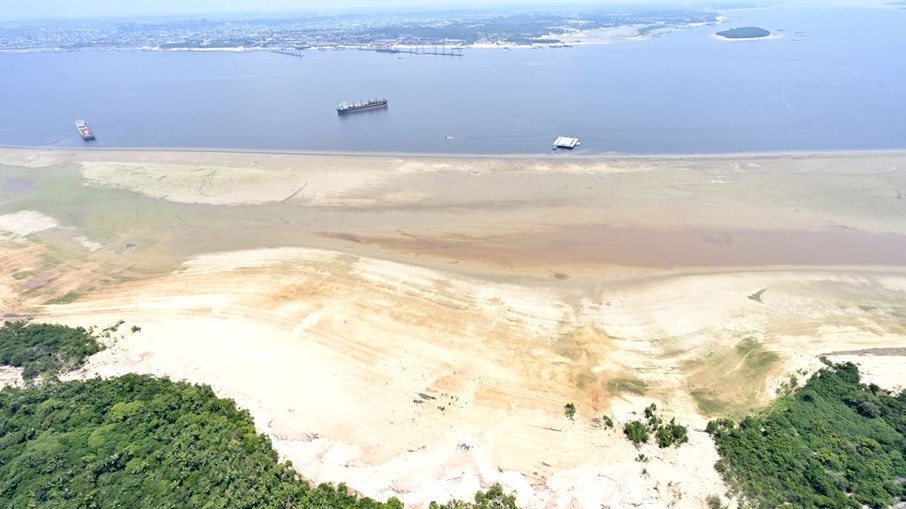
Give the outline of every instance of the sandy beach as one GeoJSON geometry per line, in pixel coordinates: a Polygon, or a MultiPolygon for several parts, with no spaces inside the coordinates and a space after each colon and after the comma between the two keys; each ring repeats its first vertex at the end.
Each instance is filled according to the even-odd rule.
{"type": "MultiPolygon", "coordinates": [[[[151,373],[210,385],[252,412],[258,426],[305,477],[317,482],[343,482],[369,497],[397,497],[414,508],[471,494],[498,481],[525,507],[705,507],[705,497],[727,491],[712,467],[718,456],[704,428],[710,417],[743,415],[767,403],[780,383],[818,369],[820,355],[861,363],[869,381],[888,387],[906,386],[902,367],[906,329],[906,153],[869,153],[642,158],[381,156],[3,149],[0,153],[0,308],[6,320],[24,317],[99,328],[126,321],[76,376],[151,373]],[[635,448],[623,437],[621,427],[654,401],[668,418],[690,425],[690,443],[677,449],[635,448]],[[574,421],[565,418],[563,406],[572,401],[578,410],[574,421]],[[614,417],[616,430],[601,425],[603,415],[614,417]]],[[[15,373],[3,371],[0,381],[14,383],[15,373]]]]}

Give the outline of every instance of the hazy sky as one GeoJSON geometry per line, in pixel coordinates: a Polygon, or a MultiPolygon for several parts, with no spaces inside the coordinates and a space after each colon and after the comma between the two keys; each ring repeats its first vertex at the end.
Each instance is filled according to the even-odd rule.
{"type": "MultiPolygon", "coordinates": [[[[569,4],[636,4],[641,2],[630,0],[434,0],[199,0],[0,0],[0,19],[65,18],[76,17],[159,15],[246,12],[298,11],[303,10],[327,12],[348,9],[366,9],[371,10],[394,7],[420,8],[425,9],[444,7],[475,7],[485,5],[530,4],[542,5],[569,4]]],[[[645,0],[646,4],[654,3],[661,4],[667,3],[678,4],[701,3],[702,0],[645,0]]]]}
{"type": "MultiPolygon", "coordinates": [[[[390,7],[421,7],[478,6],[490,4],[500,4],[531,3],[531,0],[363,0],[0,0],[0,19],[113,16],[188,14],[241,12],[306,11],[335,11],[355,8],[372,10],[390,7]]],[[[565,0],[554,0],[555,3],[565,3],[565,0]]]]}
{"type": "Polygon", "coordinates": [[[424,10],[453,7],[473,7],[507,5],[540,5],[544,6],[561,5],[665,5],[678,6],[726,4],[764,4],[785,3],[789,5],[824,4],[845,4],[863,6],[885,4],[892,0],[0,0],[0,20],[112,16],[142,16],[149,15],[243,13],[286,11],[300,11],[333,12],[352,9],[371,11],[399,7],[424,10]]]}

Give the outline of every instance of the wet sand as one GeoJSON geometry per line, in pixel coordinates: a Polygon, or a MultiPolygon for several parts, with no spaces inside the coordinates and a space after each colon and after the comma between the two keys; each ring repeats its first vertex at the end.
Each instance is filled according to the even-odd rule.
{"type": "Polygon", "coordinates": [[[449,259],[480,261],[511,266],[576,264],[587,265],[619,265],[633,267],[685,267],[875,265],[906,266],[906,236],[897,234],[881,234],[842,229],[818,232],[810,231],[760,230],[683,230],[661,231],[630,229],[593,225],[564,227],[552,231],[522,236],[503,236],[476,239],[419,237],[415,238],[369,238],[346,234],[324,235],[358,244],[373,243],[383,248],[449,259]]]}

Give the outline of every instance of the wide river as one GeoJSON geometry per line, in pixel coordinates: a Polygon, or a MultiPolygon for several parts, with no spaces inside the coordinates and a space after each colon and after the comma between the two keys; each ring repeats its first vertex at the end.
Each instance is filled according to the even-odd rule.
{"type": "Polygon", "coordinates": [[[577,153],[655,154],[887,149],[906,149],[906,10],[893,8],[824,8],[810,12],[787,7],[726,12],[729,19],[722,27],[703,26],[639,41],[551,49],[467,50],[462,58],[384,54],[360,51],[307,51],[303,59],[267,52],[95,52],[0,54],[0,145],[44,147],[85,147],[72,123],[82,117],[96,130],[98,140],[87,145],[99,148],[197,148],[259,150],[416,153],[532,154],[547,153],[557,135],[577,136],[583,141],[577,153]],[[779,33],[779,39],[727,42],[711,37],[716,30],[753,24],[779,33]],[[375,96],[389,98],[389,109],[340,117],[334,112],[337,102],[375,96]]]}

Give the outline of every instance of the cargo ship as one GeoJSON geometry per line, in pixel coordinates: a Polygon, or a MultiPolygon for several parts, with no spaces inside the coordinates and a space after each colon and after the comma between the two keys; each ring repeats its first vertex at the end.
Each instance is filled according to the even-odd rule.
{"type": "Polygon", "coordinates": [[[377,109],[386,108],[388,104],[388,100],[384,99],[368,99],[370,100],[350,103],[340,103],[337,107],[337,113],[342,115],[343,114],[377,109]]]}
{"type": "Polygon", "coordinates": [[[85,121],[81,120],[76,120],[75,125],[77,128],[82,139],[86,141],[93,140],[95,139],[95,135],[92,130],[85,121]]]}

